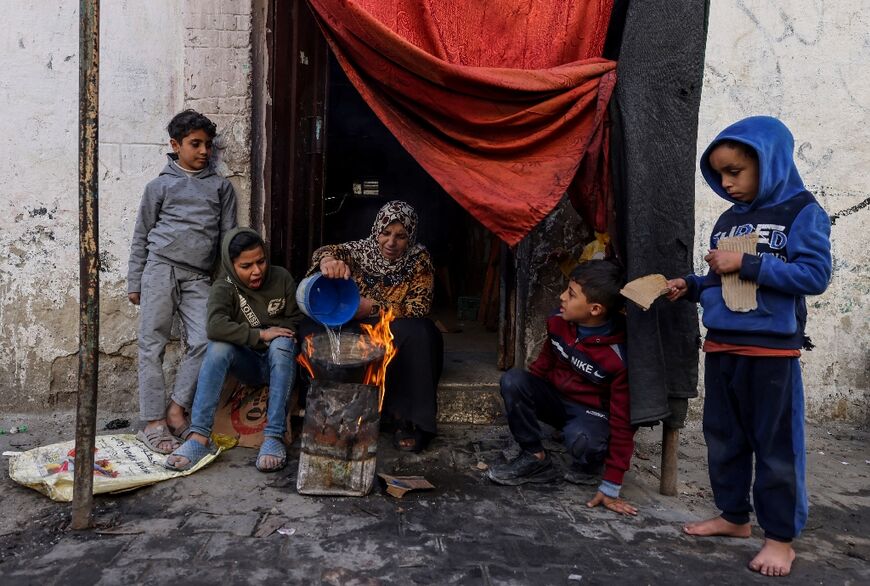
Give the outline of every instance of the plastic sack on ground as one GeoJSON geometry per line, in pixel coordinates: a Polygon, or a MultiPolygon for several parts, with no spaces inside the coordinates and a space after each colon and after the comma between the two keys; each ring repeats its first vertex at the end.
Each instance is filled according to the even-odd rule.
{"type": "MultiPolygon", "coordinates": [[[[224,450],[235,446],[235,439],[220,436],[214,438],[218,448],[216,453],[207,456],[188,471],[178,472],[167,469],[162,465],[167,456],[151,451],[132,434],[97,435],[94,467],[93,494],[99,494],[130,490],[172,478],[189,475],[208,465],[224,450]]],[[[38,491],[55,501],[68,502],[72,501],[74,476],[74,440],[40,447],[12,456],[9,463],[9,475],[14,481],[38,491]]]]}

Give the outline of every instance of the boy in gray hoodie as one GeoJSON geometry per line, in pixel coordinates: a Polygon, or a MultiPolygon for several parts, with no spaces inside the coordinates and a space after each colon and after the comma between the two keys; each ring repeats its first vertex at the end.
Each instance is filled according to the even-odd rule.
{"type": "Polygon", "coordinates": [[[140,417],[146,424],[137,437],[154,451],[167,454],[177,448],[188,427],[185,411],[191,408],[197,378],[206,347],[206,309],[211,273],[217,262],[222,235],[236,227],[236,196],[230,181],[216,174],[209,162],[217,127],[208,118],[192,110],[186,110],[173,117],[167,128],[172,149],[166,165],[158,177],[147,184],[140,204],[132,239],[128,270],[128,297],[131,303],[141,306],[138,344],[140,417]],[[178,369],[168,407],[162,365],[165,348],[169,340],[172,320],[176,312],[181,319],[187,351],[178,369]]]}

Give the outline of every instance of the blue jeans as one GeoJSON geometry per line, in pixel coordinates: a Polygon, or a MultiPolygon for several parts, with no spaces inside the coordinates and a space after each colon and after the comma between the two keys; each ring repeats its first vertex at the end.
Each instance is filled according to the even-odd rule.
{"type": "Polygon", "coordinates": [[[258,351],[248,347],[217,341],[210,341],[200,371],[192,408],[190,430],[206,437],[210,436],[222,388],[227,374],[231,373],[243,383],[256,386],[268,383],[269,389],[266,426],[264,436],[282,438],[286,430],[286,416],[287,402],[295,380],[297,344],[293,338],[279,337],[272,340],[266,351],[258,351]]]}
{"type": "Polygon", "coordinates": [[[539,420],[563,431],[564,443],[576,463],[591,472],[597,471],[606,456],[610,431],[608,414],[563,397],[548,381],[520,368],[513,368],[503,375],[500,382],[500,391],[504,400],[508,424],[514,438],[524,450],[534,453],[544,451],[539,420]]]}

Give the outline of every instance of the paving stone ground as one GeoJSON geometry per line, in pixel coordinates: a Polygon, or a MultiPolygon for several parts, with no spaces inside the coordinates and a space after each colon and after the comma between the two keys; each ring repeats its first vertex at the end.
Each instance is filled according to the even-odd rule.
{"type": "MultiPolygon", "coordinates": [[[[378,489],[365,498],[299,496],[295,490],[296,448],[287,470],[263,475],[253,468],[255,451],[235,447],[199,473],[120,495],[96,497],[98,529],[81,532],[68,530],[69,504],[56,503],[2,475],[2,517],[0,521],[0,584],[310,584],[314,585],[439,584],[516,585],[653,584],[760,584],[772,581],[745,568],[762,541],[757,529],[751,539],[691,539],[680,532],[681,523],[714,514],[706,473],[702,435],[696,430],[684,430],[681,437],[679,496],[671,498],[658,495],[659,430],[642,430],[623,494],[641,510],[636,518],[621,517],[608,511],[584,506],[594,489],[566,484],[506,488],[488,483],[477,462],[498,462],[512,448],[506,427],[448,425],[423,455],[398,454],[384,436],[379,447],[378,471],[396,474],[422,474],[437,487],[430,492],[411,492],[399,500],[378,489]],[[257,537],[258,532],[280,526],[291,532],[257,537]]],[[[792,577],[780,581],[795,584],[870,584],[870,512],[870,433],[841,425],[811,427],[808,431],[810,522],[796,548],[799,556],[792,577]]],[[[71,438],[70,418],[31,419],[31,433],[0,437],[1,450],[20,450],[71,438]]]]}

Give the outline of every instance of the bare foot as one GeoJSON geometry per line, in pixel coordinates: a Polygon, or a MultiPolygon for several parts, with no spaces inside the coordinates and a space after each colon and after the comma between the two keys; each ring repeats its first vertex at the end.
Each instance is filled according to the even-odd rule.
{"type": "Polygon", "coordinates": [[[796,555],[790,543],[781,542],[769,539],[765,539],[764,544],[762,548],[752,561],[748,564],[750,569],[766,576],[785,576],[789,575],[792,563],[795,559],[796,555]]]}
{"type": "Polygon", "coordinates": [[[281,463],[281,459],[278,457],[270,455],[263,455],[258,457],[258,463],[261,468],[267,471],[271,471],[278,468],[281,463]]]}
{"type": "Polygon", "coordinates": [[[703,521],[688,524],[683,527],[684,532],[689,535],[696,536],[723,536],[743,538],[748,538],[751,534],[751,526],[749,523],[741,524],[735,524],[730,522],[719,516],[703,521]]]}
{"type": "MultiPolygon", "coordinates": [[[[162,429],[165,434],[167,423],[165,419],[148,421],[144,428],[145,434],[162,429]]],[[[161,441],[157,444],[157,450],[163,453],[168,453],[175,449],[178,445],[177,440],[172,439],[161,441]]]]}
{"type": "Polygon", "coordinates": [[[173,401],[171,401],[167,409],[166,422],[171,431],[174,435],[178,435],[178,430],[183,429],[190,424],[189,423],[186,417],[184,408],[173,401]]]}
{"type": "MultiPolygon", "coordinates": [[[[182,468],[187,466],[190,460],[186,457],[178,455],[174,455],[170,454],[167,458],[167,463],[173,466],[182,468]]],[[[193,440],[203,445],[208,445],[209,439],[203,435],[193,432],[188,436],[188,441],[193,440]]]]}

